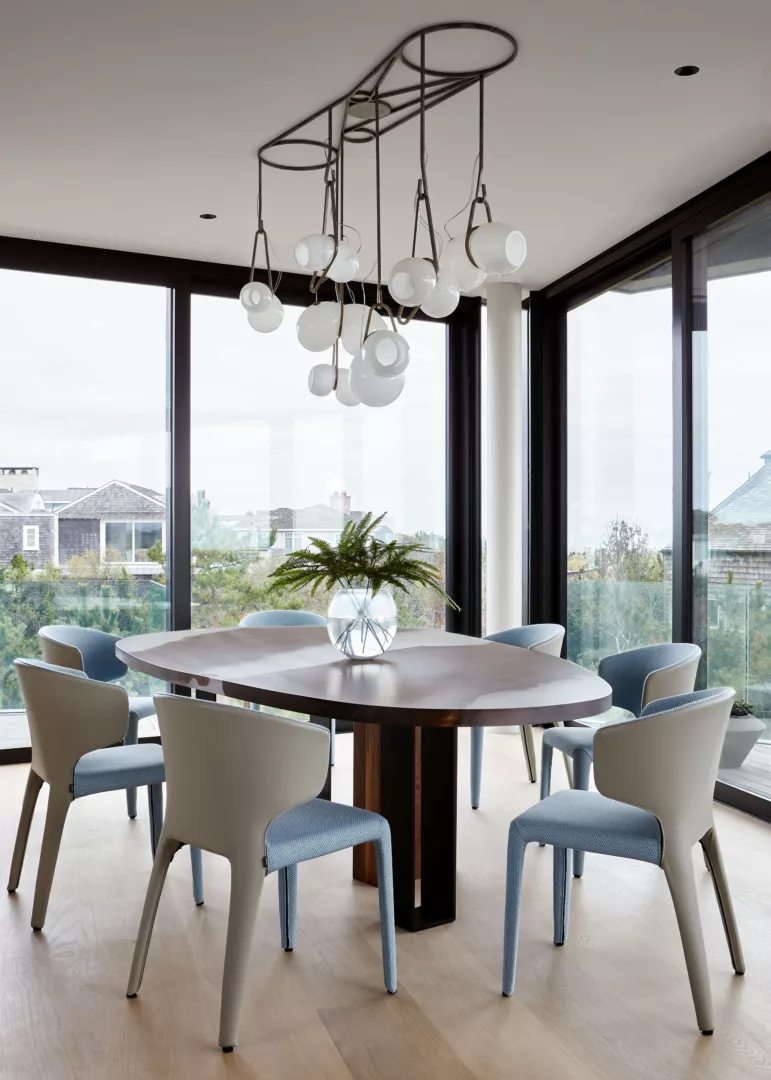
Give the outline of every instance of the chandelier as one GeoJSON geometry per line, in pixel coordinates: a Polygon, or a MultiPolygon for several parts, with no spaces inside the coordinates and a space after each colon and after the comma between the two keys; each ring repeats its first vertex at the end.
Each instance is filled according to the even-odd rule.
{"type": "Polygon", "coordinates": [[[318,397],[334,394],[342,405],[380,407],[395,401],[403,390],[411,349],[400,330],[420,311],[429,318],[444,319],[453,313],[462,293],[476,289],[488,278],[498,278],[518,270],[527,254],[524,236],[509,225],[493,218],[484,181],[484,141],[485,79],[510,64],[517,55],[517,42],[506,30],[479,23],[453,22],[428,26],[407,36],[352,89],[262,146],[258,152],[257,226],[253,245],[249,280],[239,295],[252,329],[265,334],[281,326],[283,311],[270,258],[271,247],[263,217],[263,168],[296,171],[323,171],[323,206],[321,232],[302,237],[294,247],[295,262],[308,277],[313,301],[297,319],[298,343],[311,353],[331,352],[331,360],[313,365],[309,373],[309,390],[318,397]],[[443,247],[436,233],[428,185],[425,125],[426,111],[475,86],[479,97],[479,142],[465,233],[452,237],[443,247]],[[417,116],[420,142],[411,253],[393,266],[386,282],[391,303],[384,301],[382,263],[381,138],[417,116]],[[345,144],[373,143],[374,149],[376,284],[371,304],[357,303],[351,285],[362,275],[360,234],[345,219],[345,144]],[[490,66],[461,71],[443,70],[427,63],[427,42],[433,34],[462,32],[470,39],[479,32],[502,42],[506,54],[490,66]],[[268,283],[255,280],[255,266],[262,247],[268,283]],[[317,154],[317,161],[296,163],[285,151],[317,154]],[[327,120],[325,138],[311,137],[308,129],[327,120]],[[333,282],[334,300],[319,297],[324,283],[333,282]],[[427,254],[417,253],[424,232],[428,234],[427,254]],[[478,208],[485,212],[480,225],[475,220],[478,208]],[[351,358],[346,367],[341,353],[351,358]]]}

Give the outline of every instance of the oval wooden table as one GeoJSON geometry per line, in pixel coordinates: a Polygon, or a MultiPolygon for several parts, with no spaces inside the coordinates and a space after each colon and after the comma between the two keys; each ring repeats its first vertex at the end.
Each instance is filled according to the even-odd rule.
{"type": "MultiPolygon", "coordinates": [[[[419,930],[455,919],[457,780],[457,731],[458,727],[545,724],[583,719],[605,711],[612,704],[609,685],[586,669],[550,655],[441,631],[417,629],[400,630],[391,649],[379,659],[348,661],[331,645],[324,627],[282,627],[178,631],[126,638],[117,643],[117,655],[131,667],[176,685],[329,719],[350,720],[355,722],[354,803],[384,813],[392,829],[396,922],[406,929],[419,930]],[[420,879],[421,904],[416,907],[416,877],[420,879]]],[[[365,851],[356,852],[355,877],[373,880],[365,851]]]]}

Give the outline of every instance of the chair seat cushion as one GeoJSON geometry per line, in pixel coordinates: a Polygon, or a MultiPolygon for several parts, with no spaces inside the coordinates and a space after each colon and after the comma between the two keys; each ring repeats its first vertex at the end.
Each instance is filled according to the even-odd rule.
{"type": "Polygon", "coordinates": [[[145,786],[161,783],[166,779],[161,745],[150,743],[113,747],[93,751],[82,756],[74,766],[73,797],[77,798],[91,794],[134,787],[145,786]]]}
{"type": "Polygon", "coordinates": [[[381,815],[359,808],[320,799],[314,799],[279,815],[270,822],[266,835],[267,869],[270,872],[365,842],[379,839],[388,832],[388,824],[381,815]]]}
{"type": "Polygon", "coordinates": [[[593,750],[593,744],[595,733],[595,729],[584,727],[555,727],[544,730],[543,742],[557,750],[568,755],[572,755],[574,751],[580,750],[592,756],[593,750]]]}
{"type": "Polygon", "coordinates": [[[138,720],[150,716],[155,715],[156,711],[153,696],[129,696],[129,710],[130,716],[138,720]]]}
{"type": "Polygon", "coordinates": [[[556,793],[542,800],[513,820],[511,828],[518,831],[525,842],[537,842],[559,847],[623,857],[660,864],[662,848],[661,828],[655,815],[643,809],[607,798],[599,793],[576,790],[568,790],[556,793]]]}

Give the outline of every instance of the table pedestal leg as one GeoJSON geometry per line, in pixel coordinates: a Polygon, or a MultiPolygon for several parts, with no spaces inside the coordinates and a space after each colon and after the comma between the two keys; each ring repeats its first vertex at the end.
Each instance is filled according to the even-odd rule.
{"type": "MultiPolygon", "coordinates": [[[[456,833],[457,799],[457,730],[453,728],[414,728],[406,726],[382,726],[375,735],[376,726],[362,724],[355,727],[354,776],[354,803],[383,814],[389,821],[392,839],[396,922],[402,928],[415,931],[453,921],[455,917],[456,833]],[[416,879],[420,881],[420,903],[416,906],[416,879]]],[[[369,883],[376,883],[373,858],[366,850],[356,849],[354,856],[354,877],[369,883]]]]}

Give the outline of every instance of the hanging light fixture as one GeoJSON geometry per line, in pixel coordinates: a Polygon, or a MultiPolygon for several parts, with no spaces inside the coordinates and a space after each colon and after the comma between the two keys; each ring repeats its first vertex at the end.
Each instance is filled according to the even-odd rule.
{"type": "Polygon", "coordinates": [[[324,200],[321,231],[301,237],[294,246],[295,263],[308,275],[313,302],[297,320],[298,342],[312,354],[332,350],[331,362],[315,363],[309,373],[309,391],[317,397],[333,394],[342,406],[383,407],[400,397],[410,361],[410,346],[397,327],[408,323],[419,311],[430,318],[445,319],[458,307],[461,292],[476,289],[487,277],[510,273],[522,263],[526,250],[523,235],[504,223],[493,221],[484,182],[484,78],[509,65],[517,55],[517,41],[506,31],[481,23],[460,22],[432,25],[407,36],[349,92],[259,148],[257,223],[249,280],[239,296],[252,328],[265,334],[276,330],[283,320],[283,308],[276,294],[281,275],[274,284],[270,258],[271,246],[263,222],[263,166],[294,171],[324,170],[324,200]],[[427,178],[426,111],[476,84],[479,88],[479,151],[476,181],[465,237],[452,238],[441,248],[435,231],[427,178]],[[420,173],[416,188],[411,254],[395,263],[388,277],[388,291],[397,308],[395,312],[383,299],[381,176],[381,136],[417,116],[419,120],[420,173]],[[371,304],[346,303],[346,293],[361,271],[359,233],[344,220],[344,172],[346,143],[374,143],[377,279],[371,304]],[[427,36],[446,33],[483,34],[487,42],[503,43],[503,51],[493,63],[475,69],[450,71],[428,66],[426,59],[427,36]],[[322,160],[299,163],[280,156],[298,150],[323,154],[322,160]],[[297,134],[326,118],[325,139],[297,134]],[[268,281],[255,280],[255,264],[262,244],[268,281]],[[418,252],[421,227],[428,235],[431,255],[421,256],[418,252]],[[398,80],[397,73],[405,68],[420,75],[418,84],[398,80]],[[475,226],[476,207],[485,208],[487,221],[475,226]],[[340,349],[352,357],[349,368],[339,365],[340,349]],[[336,112],[342,118],[335,138],[336,112]]]}

